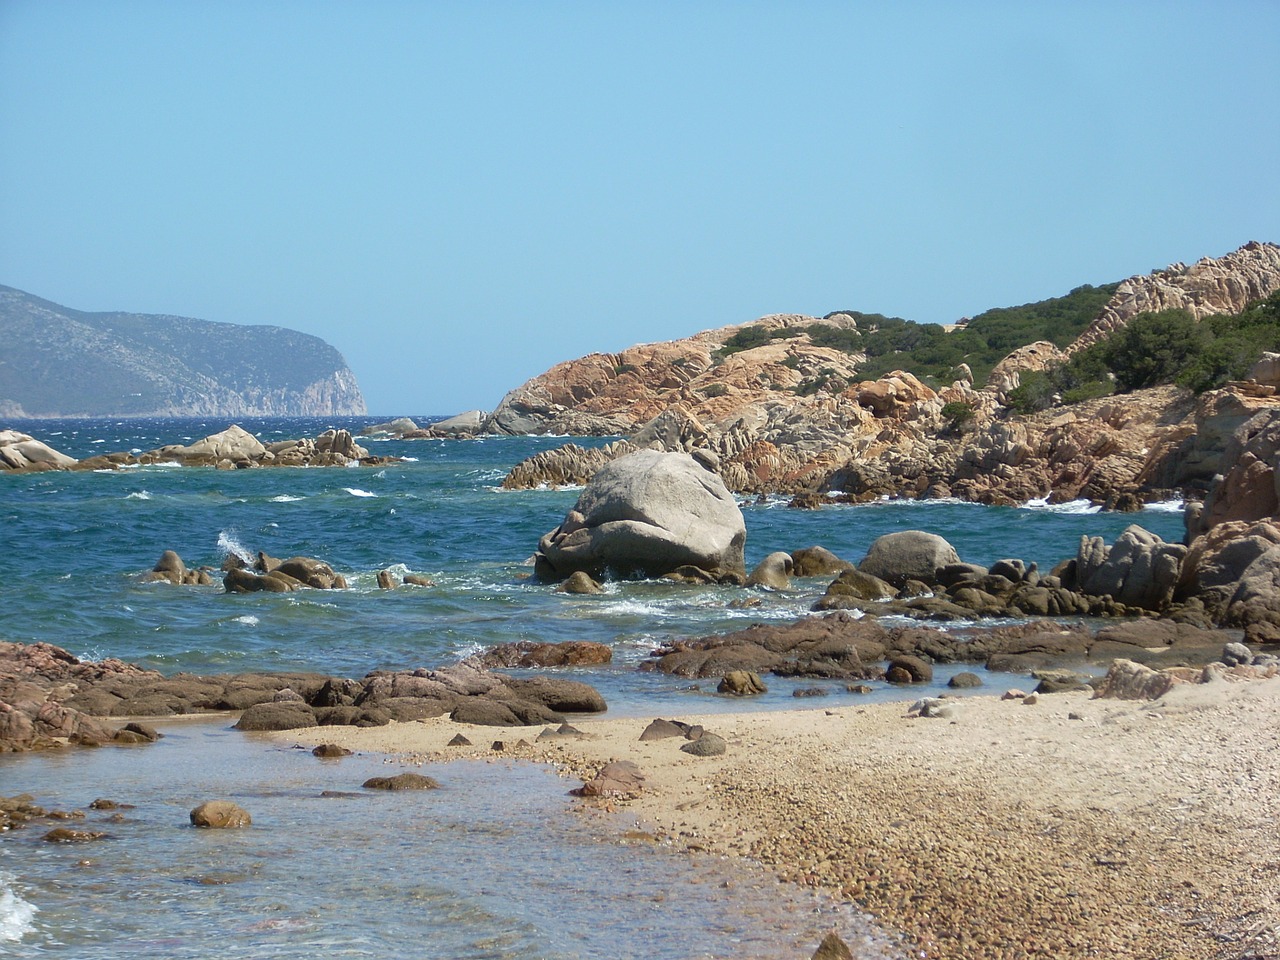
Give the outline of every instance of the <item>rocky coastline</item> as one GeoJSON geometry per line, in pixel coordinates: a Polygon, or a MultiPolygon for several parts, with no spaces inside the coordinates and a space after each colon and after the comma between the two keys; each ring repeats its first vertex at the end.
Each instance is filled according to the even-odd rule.
{"type": "Polygon", "coordinates": [[[188,445],[169,445],[146,452],[113,452],[77,460],[24,433],[14,430],[0,430],[0,473],[28,473],[52,470],[97,471],[160,464],[213,467],[226,470],[265,467],[375,466],[395,462],[398,458],[371,456],[367,449],[357,444],[349,431],[330,429],[316,437],[276,441],[265,445],[238,425],[233,426],[188,445]]]}

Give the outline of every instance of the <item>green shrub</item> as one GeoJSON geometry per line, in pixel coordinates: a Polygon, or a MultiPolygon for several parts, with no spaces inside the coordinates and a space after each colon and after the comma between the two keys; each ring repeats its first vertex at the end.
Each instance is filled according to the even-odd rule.
{"type": "Polygon", "coordinates": [[[945,404],[940,411],[941,415],[952,429],[957,429],[975,418],[975,410],[971,404],[963,401],[952,401],[945,404]]]}

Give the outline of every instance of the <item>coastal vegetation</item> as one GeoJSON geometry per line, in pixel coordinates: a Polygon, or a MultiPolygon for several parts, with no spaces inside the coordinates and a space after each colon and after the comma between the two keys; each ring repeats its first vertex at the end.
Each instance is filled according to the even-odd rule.
{"type": "Polygon", "coordinates": [[[1169,384],[1182,386],[1198,394],[1244,378],[1263,353],[1280,350],[1280,290],[1234,314],[1212,315],[1198,321],[1185,310],[1169,310],[1137,314],[1123,327],[1064,362],[1042,371],[1023,372],[1020,385],[1009,393],[1010,406],[1018,412],[1032,412],[1057,404],[1070,404],[1116,392],[1122,393],[1169,384]]]}
{"type": "Polygon", "coordinates": [[[806,335],[812,344],[867,358],[858,371],[863,379],[877,379],[895,369],[907,370],[931,385],[948,384],[960,363],[968,364],[976,380],[981,381],[998,361],[1020,346],[1045,339],[1063,348],[1080,335],[1119,286],[1114,283],[1100,286],[1081,285],[1064,296],[1018,306],[991,309],[952,327],[851,310],[838,310],[824,316],[825,321],[839,316],[853,320],[856,327],[817,322],[806,327],[771,328],[761,322],[741,328],[725,341],[718,354],[726,356],[780,340],[806,335]]]}

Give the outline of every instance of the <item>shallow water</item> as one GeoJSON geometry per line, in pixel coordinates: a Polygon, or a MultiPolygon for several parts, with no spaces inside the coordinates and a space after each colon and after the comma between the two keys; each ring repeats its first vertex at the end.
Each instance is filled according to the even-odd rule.
{"type": "Polygon", "coordinates": [[[85,844],[50,844],[40,839],[50,827],[35,823],[0,837],[0,955],[22,958],[266,958],[311,957],[517,958],[716,957],[780,958],[807,955],[832,927],[872,957],[899,955],[854,911],[779,883],[750,865],[615,839],[618,831],[571,814],[567,783],[542,766],[513,762],[458,761],[425,768],[442,789],[393,793],[361,790],[364,778],[402,771],[374,754],[321,762],[306,751],[231,731],[221,721],[162,724],[167,736],[156,745],[0,758],[3,793],[31,792],[48,808],[84,810],[98,796],[135,805],[121,814],[92,810],[69,827],[107,832],[107,839],[85,844]],[[198,830],[188,826],[188,810],[210,798],[232,799],[251,812],[254,824],[244,830],[198,830]]]}
{"type": "MultiPolygon", "coordinates": [[[[0,836],[0,953],[23,957],[264,957],[313,955],[405,957],[806,956],[833,921],[816,903],[729,866],[735,883],[726,891],[716,870],[702,880],[689,859],[604,842],[565,812],[564,784],[539,769],[457,765],[439,773],[446,789],[427,795],[318,799],[319,790],[356,788],[377,758],[322,765],[305,752],[275,749],[216,725],[182,726],[153,748],[0,758],[0,796],[29,790],[42,805],[81,808],[103,795],[138,804],[107,841],[82,847],[40,844],[29,830],[0,836]],[[186,812],[203,798],[241,797],[257,824],[242,834],[208,834],[186,828],[186,812]]],[[[372,670],[439,666],[487,646],[517,640],[596,640],[613,646],[613,665],[567,672],[600,688],[614,713],[634,716],[840,706],[855,697],[837,683],[826,698],[795,700],[792,692],[821,682],[769,678],[769,693],[747,702],[716,697],[714,687],[637,670],[659,642],[803,615],[826,587],[827,578],[799,581],[788,593],[654,583],[612,583],[603,597],[568,596],[528,579],[537,537],[556,526],[577,497],[576,490],[503,492],[496,487],[512,464],[564,438],[495,438],[469,442],[373,441],[373,452],[412,459],[380,468],[221,471],[158,466],[108,473],[56,473],[0,477],[0,583],[6,615],[0,640],[53,642],[84,658],[118,657],[169,673],[307,670],[359,677],[372,670]],[[176,549],[189,565],[219,566],[228,552],[318,556],[351,579],[350,590],[230,596],[219,587],[179,587],[138,581],[165,549],[176,549]],[[380,569],[427,574],[437,586],[379,591],[374,578],[380,569]],[[761,602],[748,610],[728,606],[748,594],[761,602]]],[[[882,533],[919,527],[944,535],[969,562],[1015,557],[1049,567],[1074,553],[1082,533],[1113,539],[1134,521],[1170,540],[1181,538],[1181,516],[1167,508],[1123,516],[1089,513],[1087,506],[994,508],[951,502],[886,502],[799,512],[778,500],[743,502],[749,567],[771,552],[820,544],[853,561],[882,533]]],[[[226,421],[39,421],[13,425],[75,456],[188,442],[224,428],[226,421]]],[[[264,440],[317,434],[330,425],[358,429],[364,420],[243,422],[264,440]]],[[[932,687],[911,689],[909,697],[937,693],[961,666],[938,667],[932,687]]],[[[874,683],[868,700],[900,699],[902,690],[874,683]]],[[[1017,685],[1018,677],[987,675],[988,689],[1017,685]]]]}

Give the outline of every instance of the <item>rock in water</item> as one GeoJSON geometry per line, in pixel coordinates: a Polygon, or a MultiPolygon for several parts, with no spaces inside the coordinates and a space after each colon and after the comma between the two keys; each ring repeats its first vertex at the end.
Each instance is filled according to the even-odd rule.
{"type": "Polygon", "coordinates": [[[557,582],[580,570],[598,578],[610,573],[623,577],[660,577],[684,566],[696,567],[718,578],[742,578],[745,574],[744,549],[747,529],[741,512],[722,480],[688,455],[645,450],[612,461],[597,472],[561,525],[540,539],[535,568],[540,579],[557,582]]]}
{"type": "Polygon", "coordinates": [[[427,790],[439,788],[439,783],[430,777],[410,772],[406,772],[395,776],[387,777],[374,777],[365,781],[362,786],[367,789],[376,789],[392,791],[409,790],[427,790]]]}
{"type": "Polygon", "coordinates": [[[237,828],[251,826],[252,820],[249,813],[231,801],[216,800],[205,802],[191,811],[189,817],[192,825],[207,828],[237,828]]]}
{"type": "Polygon", "coordinates": [[[794,569],[793,559],[790,554],[783,552],[775,552],[768,555],[753,571],[747,580],[747,586],[756,586],[776,590],[786,590],[790,588],[790,577],[794,569]]]}

